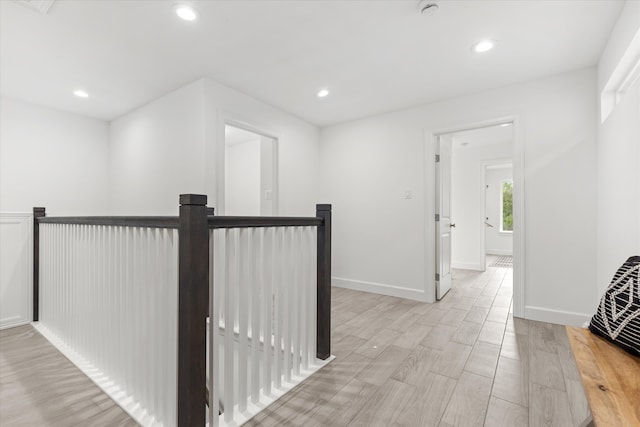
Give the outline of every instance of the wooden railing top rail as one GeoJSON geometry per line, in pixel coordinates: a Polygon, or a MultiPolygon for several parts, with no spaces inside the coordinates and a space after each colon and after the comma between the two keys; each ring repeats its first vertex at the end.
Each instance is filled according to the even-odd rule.
{"type": "Polygon", "coordinates": [[[37,217],[37,223],[60,224],[93,225],[136,227],[169,228],[178,228],[178,216],[100,216],[78,217],[45,217],[37,217]]]}
{"type": "MultiPolygon", "coordinates": [[[[37,223],[57,224],[92,225],[138,227],[165,228],[178,228],[178,217],[164,216],[101,216],[79,217],[44,217],[36,217],[37,223]]],[[[231,216],[208,216],[208,228],[240,228],[273,227],[318,226],[322,225],[323,219],[319,217],[256,217],[231,216]]]]}
{"type": "Polygon", "coordinates": [[[251,217],[229,216],[208,216],[208,228],[244,228],[267,227],[281,227],[304,226],[318,226],[322,225],[323,219],[319,217],[251,217]]]}

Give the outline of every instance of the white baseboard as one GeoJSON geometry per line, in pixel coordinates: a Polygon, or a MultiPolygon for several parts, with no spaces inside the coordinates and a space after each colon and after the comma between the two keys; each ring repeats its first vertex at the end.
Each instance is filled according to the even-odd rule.
{"type": "Polygon", "coordinates": [[[452,268],[457,269],[471,270],[478,271],[485,271],[485,268],[479,263],[468,263],[452,261],[452,268]]]}
{"type": "Polygon", "coordinates": [[[4,319],[0,320],[0,330],[2,330],[20,326],[27,325],[31,323],[31,320],[26,320],[21,317],[17,316],[15,316],[15,318],[4,319]]]}
{"type": "Polygon", "coordinates": [[[511,250],[501,250],[497,249],[495,250],[491,249],[487,249],[486,252],[487,255],[492,255],[507,256],[511,256],[513,255],[513,251],[511,250]]]}
{"type": "Polygon", "coordinates": [[[420,290],[377,283],[363,281],[336,277],[332,277],[332,285],[336,287],[360,291],[374,293],[396,297],[414,300],[422,302],[426,302],[427,300],[425,292],[420,290]]]}
{"type": "Polygon", "coordinates": [[[531,306],[525,306],[525,318],[531,320],[539,321],[563,325],[568,325],[582,327],[584,323],[589,321],[591,319],[592,315],[587,314],[556,310],[531,306]]]}

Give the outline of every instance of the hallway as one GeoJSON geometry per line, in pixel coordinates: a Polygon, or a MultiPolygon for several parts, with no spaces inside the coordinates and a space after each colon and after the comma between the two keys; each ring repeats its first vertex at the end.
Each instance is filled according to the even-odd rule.
{"type": "MultiPolygon", "coordinates": [[[[249,423],[254,426],[294,425],[299,426],[343,426],[347,425],[378,426],[537,426],[545,425],[578,426],[588,414],[588,407],[563,326],[512,318],[510,312],[512,285],[511,269],[490,266],[485,273],[455,270],[453,288],[443,300],[435,304],[426,304],[380,295],[337,288],[333,288],[333,362],[249,423]]],[[[487,258],[488,266],[495,260],[487,258]]]]}
{"type": "MultiPolygon", "coordinates": [[[[496,260],[488,257],[486,273],[455,269],[452,290],[437,304],[427,304],[369,293],[333,288],[333,353],[337,359],[246,425],[255,426],[340,426],[351,425],[374,426],[504,426],[579,425],[589,412],[563,326],[512,318],[510,313],[512,281],[510,268],[492,267],[496,260]]],[[[74,426],[78,425],[119,426],[135,425],[133,421],[89,380],[29,325],[0,332],[0,424],[8,426],[74,426]]]]}

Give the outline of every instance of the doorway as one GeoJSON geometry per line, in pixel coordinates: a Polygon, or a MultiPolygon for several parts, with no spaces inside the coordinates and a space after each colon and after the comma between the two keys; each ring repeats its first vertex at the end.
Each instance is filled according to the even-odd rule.
{"type": "Polygon", "coordinates": [[[514,315],[522,317],[524,304],[524,216],[523,193],[524,169],[523,142],[519,131],[517,117],[507,117],[494,120],[448,129],[427,135],[426,156],[432,159],[432,166],[426,166],[436,177],[430,184],[432,193],[427,189],[427,197],[433,197],[433,223],[427,218],[427,226],[432,227],[433,233],[427,233],[428,241],[435,242],[433,269],[436,278],[434,288],[436,300],[443,298],[446,292],[449,273],[455,282],[456,271],[465,270],[486,271],[488,261],[493,261],[493,257],[487,258],[487,252],[506,253],[508,249],[501,251],[493,247],[487,223],[498,229],[502,240],[511,240],[512,250],[511,254],[514,258],[514,315]],[[506,197],[512,213],[506,215],[507,225],[501,227],[498,206],[503,202],[499,201],[492,206],[498,213],[489,215],[489,221],[485,211],[488,205],[486,189],[487,170],[512,171],[510,178],[503,178],[512,193],[506,197]],[[448,225],[441,221],[441,213],[447,211],[447,206],[442,205],[450,200],[448,225]],[[443,156],[443,144],[450,146],[450,156],[443,156]],[[448,167],[442,164],[448,157],[451,163],[448,167]],[[451,175],[447,178],[442,172],[448,170],[451,175]],[[450,243],[449,247],[444,243],[448,237],[450,243]],[[450,188],[442,188],[449,181],[450,188]]]}
{"type": "Polygon", "coordinates": [[[503,265],[512,264],[513,246],[513,165],[511,160],[496,160],[484,164],[484,237],[483,253],[485,257],[493,255],[498,258],[491,264],[498,264],[503,265]]]}
{"type": "Polygon", "coordinates": [[[224,124],[224,177],[223,214],[231,216],[273,216],[276,212],[276,167],[275,156],[277,142],[276,138],[237,126],[229,124],[224,124]]]}

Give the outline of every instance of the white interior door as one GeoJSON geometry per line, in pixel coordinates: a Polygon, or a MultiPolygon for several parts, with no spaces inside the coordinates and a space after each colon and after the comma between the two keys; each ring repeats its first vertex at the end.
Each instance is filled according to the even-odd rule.
{"type": "Polygon", "coordinates": [[[452,240],[451,235],[452,229],[456,225],[451,223],[451,157],[452,145],[451,136],[444,135],[437,138],[436,145],[436,263],[436,299],[439,300],[448,292],[451,287],[451,244],[452,240]]]}

